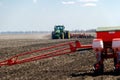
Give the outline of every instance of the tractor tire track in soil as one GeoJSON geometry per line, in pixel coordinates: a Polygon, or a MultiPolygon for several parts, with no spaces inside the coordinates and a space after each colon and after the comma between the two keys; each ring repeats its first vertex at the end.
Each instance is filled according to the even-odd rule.
{"type": "MultiPolygon", "coordinates": [[[[105,73],[102,75],[94,76],[92,69],[93,69],[93,66],[96,61],[94,51],[90,50],[87,51],[75,52],[72,54],[68,54],[55,57],[41,60],[34,61],[26,63],[10,66],[4,66],[0,67],[0,80],[120,80],[120,76],[118,75],[114,75],[113,68],[113,60],[107,60],[103,63],[105,63],[105,73]]],[[[65,40],[67,39],[61,40],[53,40],[47,39],[43,40],[39,39],[20,39],[15,39],[13,40],[0,40],[0,61],[10,57],[11,56],[24,52],[36,49],[40,49],[41,48],[46,47],[60,43],[68,42],[71,41],[75,41],[75,39],[65,40]]],[[[92,39],[79,39],[79,41],[83,44],[90,44],[92,43],[92,39]]]]}

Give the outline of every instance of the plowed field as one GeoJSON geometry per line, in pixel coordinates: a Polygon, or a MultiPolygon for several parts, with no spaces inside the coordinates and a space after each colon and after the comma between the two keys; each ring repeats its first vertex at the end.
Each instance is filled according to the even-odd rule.
{"type": "MultiPolygon", "coordinates": [[[[0,69],[0,80],[120,80],[120,76],[118,75],[114,75],[113,70],[113,59],[104,61],[105,65],[105,69],[103,75],[100,75],[94,76],[92,69],[93,69],[93,66],[96,61],[94,52],[91,50],[85,50],[87,51],[75,52],[71,54],[67,54],[51,58],[40,60],[30,62],[11,66],[1,66],[0,69]]],[[[56,40],[46,39],[42,38],[44,39],[0,39],[0,61],[1,61],[14,55],[17,54],[28,51],[36,49],[39,49],[43,47],[46,47],[60,43],[68,42],[71,41],[75,41],[74,39],[68,40],[56,40]]],[[[83,44],[90,44],[92,43],[92,39],[77,39],[83,44]]]]}

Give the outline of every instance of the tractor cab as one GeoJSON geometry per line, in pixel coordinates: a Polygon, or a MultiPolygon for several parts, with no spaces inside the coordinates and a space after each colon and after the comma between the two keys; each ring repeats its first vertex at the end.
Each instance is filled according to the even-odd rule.
{"type": "Polygon", "coordinates": [[[54,31],[60,30],[62,33],[64,31],[65,27],[61,25],[56,26],[54,27],[54,31]]]}

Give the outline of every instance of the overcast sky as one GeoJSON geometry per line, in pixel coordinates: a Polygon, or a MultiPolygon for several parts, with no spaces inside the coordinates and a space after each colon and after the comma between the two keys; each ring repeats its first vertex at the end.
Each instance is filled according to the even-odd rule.
{"type": "Polygon", "coordinates": [[[120,26],[120,0],[0,0],[0,32],[5,31],[49,31],[53,30],[54,25],[58,25],[60,24],[65,25],[66,29],[69,30],[75,30],[80,29],[78,30],[85,29],[83,30],[90,29],[96,29],[97,27],[114,26],[120,26]]]}

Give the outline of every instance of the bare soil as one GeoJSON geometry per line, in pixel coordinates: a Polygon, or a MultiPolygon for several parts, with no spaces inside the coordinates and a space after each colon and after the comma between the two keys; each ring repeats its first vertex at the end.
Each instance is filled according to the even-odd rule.
{"type": "MultiPolygon", "coordinates": [[[[0,69],[0,80],[120,80],[120,76],[118,75],[114,75],[113,68],[113,61],[112,59],[108,60],[105,60],[105,69],[103,75],[99,75],[95,76],[93,73],[93,66],[96,61],[94,52],[91,50],[86,51],[76,52],[75,52],[71,54],[67,54],[51,58],[40,60],[30,62],[11,66],[1,66],[0,69]]],[[[46,47],[60,43],[68,42],[71,41],[75,41],[75,39],[65,40],[67,39],[61,40],[52,40],[47,38],[37,39],[19,39],[13,38],[15,39],[0,39],[0,61],[1,61],[14,55],[17,54],[28,51],[41,48],[46,47]]],[[[90,44],[92,43],[92,39],[77,39],[83,44],[90,44]]]]}

